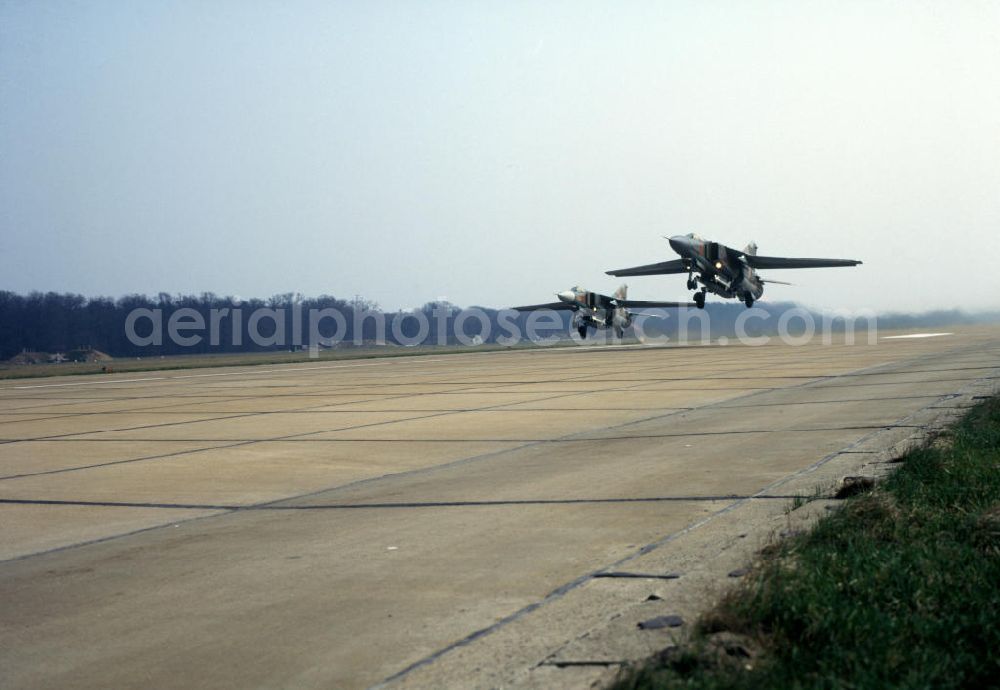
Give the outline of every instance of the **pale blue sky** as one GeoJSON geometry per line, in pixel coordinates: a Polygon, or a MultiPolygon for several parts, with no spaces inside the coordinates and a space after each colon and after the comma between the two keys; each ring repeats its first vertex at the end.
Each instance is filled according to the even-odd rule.
{"type": "MultiPolygon", "coordinates": [[[[663,235],[692,231],[740,247],[755,238],[763,254],[859,258],[863,268],[771,272],[796,287],[770,286],[764,298],[797,299],[819,308],[1000,308],[1000,6],[997,2],[102,2],[0,2],[0,289],[75,291],[86,295],[202,291],[258,297],[288,291],[368,296],[388,308],[415,306],[443,296],[459,304],[499,306],[542,301],[575,283],[610,293],[618,282],[604,270],[671,258],[663,235]]],[[[684,276],[630,279],[630,296],[648,299],[685,299],[684,276]]]]}

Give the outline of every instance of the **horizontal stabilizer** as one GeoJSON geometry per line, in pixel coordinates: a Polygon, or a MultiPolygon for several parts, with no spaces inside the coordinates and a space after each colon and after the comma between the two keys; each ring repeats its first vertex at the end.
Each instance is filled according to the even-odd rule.
{"type": "Polygon", "coordinates": [[[757,269],[784,269],[826,267],[842,267],[860,265],[861,261],[856,260],[812,258],[791,258],[744,255],[743,260],[751,267],[757,269]]]}
{"type": "Polygon", "coordinates": [[[606,273],[613,276],[638,276],[668,274],[687,273],[688,269],[684,264],[683,260],[679,259],[667,261],[635,267],[608,271],[606,273]]]}

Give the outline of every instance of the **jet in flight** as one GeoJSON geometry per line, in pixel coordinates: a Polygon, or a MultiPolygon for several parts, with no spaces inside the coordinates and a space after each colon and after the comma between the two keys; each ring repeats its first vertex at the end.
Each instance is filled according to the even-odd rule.
{"type": "Polygon", "coordinates": [[[695,303],[688,302],[670,302],[626,300],[627,285],[621,285],[612,296],[605,295],[585,290],[577,286],[557,294],[558,302],[515,307],[516,311],[555,310],[572,310],[574,314],[572,324],[577,330],[581,338],[586,338],[589,326],[598,329],[614,328],[619,339],[623,336],[624,330],[630,326],[634,318],[643,315],[635,313],[629,309],[694,307],[695,303]]]}
{"type": "Polygon", "coordinates": [[[763,278],[756,273],[756,269],[780,269],[853,266],[861,264],[859,260],[803,258],[789,258],[758,256],[756,243],[751,243],[741,251],[719,243],[705,240],[691,233],[667,238],[671,247],[681,258],[637,267],[607,271],[608,276],[635,276],[688,273],[687,286],[688,290],[698,290],[698,282],[703,286],[693,295],[698,308],[704,308],[706,293],[711,292],[725,298],[742,299],[748,308],[763,294],[764,283],[790,284],[763,278]]]}

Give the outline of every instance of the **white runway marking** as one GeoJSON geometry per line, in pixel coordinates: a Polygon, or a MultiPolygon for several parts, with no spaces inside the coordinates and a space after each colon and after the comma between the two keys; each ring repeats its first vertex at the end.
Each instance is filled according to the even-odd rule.
{"type": "Polygon", "coordinates": [[[920,333],[903,335],[893,336],[884,336],[880,339],[907,339],[928,338],[953,335],[951,332],[943,332],[939,333],[920,333]]]}
{"type": "Polygon", "coordinates": [[[159,380],[165,380],[170,377],[148,377],[150,378],[130,379],[122,379],[102,381],[77,382],[73,383],[45,384],[25,385],[6,388],[3,390],[16,390],[42,388],[63,387],[93,385],[104,385],[114,383],[124,383],[139,382],[159,380]]]}

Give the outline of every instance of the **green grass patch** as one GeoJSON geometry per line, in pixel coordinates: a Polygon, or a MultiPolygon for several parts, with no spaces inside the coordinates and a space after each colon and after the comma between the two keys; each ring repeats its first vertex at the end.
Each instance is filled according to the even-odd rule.
{"type": "Polygon", "coordinates": [[[976,407],[939,444],[907,454],[897,472],[875,488],[846,500],[843,509],[819,521],[811,531],[766,548],[750,574],[698,623],[689,641],[663,652],[644,666],[626,671],[615,688],[973,688],[1000,687],[1000,400],[991,399],[976,407]]]}

